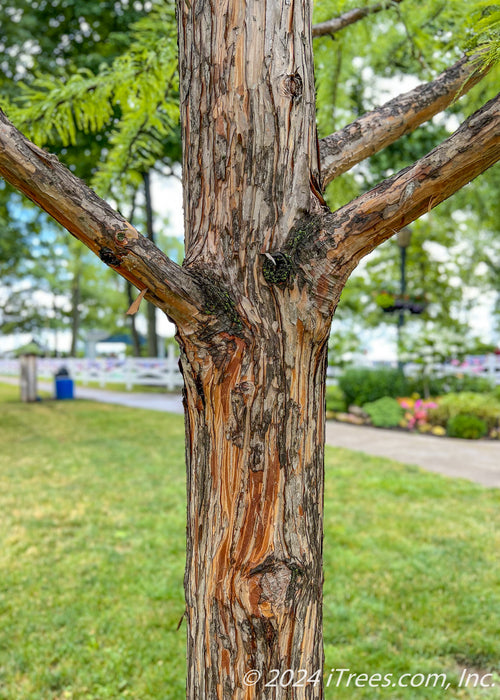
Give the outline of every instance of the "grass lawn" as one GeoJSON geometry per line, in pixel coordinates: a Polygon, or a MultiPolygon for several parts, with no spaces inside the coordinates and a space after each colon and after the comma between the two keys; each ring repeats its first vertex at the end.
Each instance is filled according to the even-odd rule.
{"type": "MultiPolygon", "coordinates": [[[[175,631],[183,610],[185,507],[183,427],[182,417],[81,401],[19,404],[17,387],[0,385],[0,700],[159,700],[184,698],[185,628],[175,631]]],[[[325,518],[325,680],[331,667],[364,674],[447,673],[450,689],[335,686],[325,688],[325,698],[500,698],[500,676],[494,677],[495,688],[476,690],[455,687],[463,667],[484,672],[500,669],[500,491],[423,472],[415,468],[339,449],[327,448],[325,518]]]]}

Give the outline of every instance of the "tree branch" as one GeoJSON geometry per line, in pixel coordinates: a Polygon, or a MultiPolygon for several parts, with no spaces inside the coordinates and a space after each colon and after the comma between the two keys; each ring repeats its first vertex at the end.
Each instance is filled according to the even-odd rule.
{"type": "Polygon", "coordinates": [[[165,312],[177,323],[191,323],[203,308],[203,291],[192,274],[172,261],[150,241],[139,233],[131,224],[60,163],[57,157],[44,151],[24,137],[11,123],[0,109],[0,174],[6,180],[49,214],[74,236],[85,244],[107,264],[141,290],[147,288],[146,298],[165,312]]]}
{"type": "Polygon", "coordinates": [[[345,280],[363,257],[402,228],[432,209],[498,161],[500,157],[500,93],[466,120],[453,135],[417,162],[335,212],[324,215],[318,225],[319,233],[301,253],[302,262],[307,257],[308,262],[302,267],[307,281],[321,291],[320,300],[324,304],[337,300],[345,280]]]}
{"type": "Polygon", "coordinates": [[[323,186],[358,163],[393,143],[402,136],[413,131],[467,92],[484,77],[488,69],[479,66],[473,58],[465,57],[430,82],[422,85],[389,101],[379,108],[364,115],[342,129],[320,140],[320,155],[323,186]]]}
{"type": "Polygon", "coordinates": [[[371,14],[377,13],[388,8],[392,5],[401,3],[403,0],[388,0],[390,1],[362,8],[353,9],[339,16],[327,21],[313,25],[312,30],[312,34],[313,38],[325,35],[333,35],[337,32],[371,14]]]}

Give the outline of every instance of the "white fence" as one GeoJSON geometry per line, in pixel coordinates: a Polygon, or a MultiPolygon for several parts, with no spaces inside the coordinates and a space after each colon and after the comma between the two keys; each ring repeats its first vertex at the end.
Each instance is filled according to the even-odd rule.
{"type": "MultiPolygon", "coordinates": [[[[53,379],[54,375],[64,366],[72,378],[83,383],[96,382],[103,388],[108,384],[124,384],[128,390],[136,385],[143,386],[147,385],[162,386],[170,390],[181,389],[183,382],[178,365],[178,357],[173,346],[169,346],[169,356],[165,358],[128,358],[124,359],[110,358],[91,359],[67,358],[39,358],[37,362],[39,378],[53,379]]],[[[489,355],[469,357],[465,362],[436,365],[426,369],[428,373],[441,376],[467,374],[488,379],[495,385],[500,385],[500,355],[489,354],[489,355]]],[[[19,359],[4,360],[0,359],[0,375],[19,376],[19,359]]],[[[336,379],[342,371],[329,366],[327,384],[336,383],[336,379]]],[[[418,371],[420,367],[407,365],[404,369],[410,373],[418,371]]],[[[371,367],[376,366],[367,362],[364,366],[371,367]]]]}
{"type": "MultiPolygon", "coordinates": [[[[486,355],[469,356],[462,362],[454,360],[445,364],[437,364],[425,367],[427,376],[468,375],[487,379],[493,386],[500,385],[500,355],[491,353],[486,355]]],[[[405,371],[415,374],[422,371],[422,367],[415,364],[405,366],[405,371]]]]}
{"type": "MultiPolygon", "coordinates": [[[[55,374],[63,367],[67,369],[71,378],[84,384],[91,382],[97,382],[99,386],[104,387],[109,384],[124,384],[128,390],[136,385],[143,386],[148,385],[164,387],[169,390],[181,389],[184,383],[178,365],[178,359],[172,346],[166,358],[127,358],[123,359],[113,358],[88,359],[70,358],[37,358],[37,374],[40,379],[53,379],[55,374]]],[[[19,376],[19,359],[5,360],[0,360],[0,375],[19,376]]]]}
{"type": "MultiPolygon", "coordinates": [[[[456,376],[466,375],[484,378],[488,380],[492,385],[500,385],[500,356],[492,353],[480,356],[468,356],[463,362],[455,361],[454,360],[448,363],[426,365],[425,368],[421,365],[409,363],[405,364],[404,370],[406,375],[415,376],[425,370],[426,376],[435,376],[440,377],[453,375],[456,376]]],[[[335,384],[337,380],[344,370],[333,367],[328,367],[327,374],[327,384],[335,384]]],[[[384,366],[395,368],[398,365],[394,362],[383,365],[364,360],[362,366],[368,368],[374,368],[384,366]]]]}

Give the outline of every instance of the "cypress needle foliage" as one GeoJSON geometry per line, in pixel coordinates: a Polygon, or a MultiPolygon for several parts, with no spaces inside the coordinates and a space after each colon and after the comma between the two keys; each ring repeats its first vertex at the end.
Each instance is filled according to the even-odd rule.
{"type": "Polygon", "coordinates": [[[97,72],[84,67],[65,77],[41,75],[29,84],[21,83],[16,101],[8,106],[8,114],[20,129],[41,146],[59,140],[64,145],[76,145],[79,132],[98,133],[107,129],[109,146],[94,176],[93,185],[101,194],[108,194],[112,183],[122,187],[140,184],[140,174],[149,170],[160,159],[174,161],[179,157],[178,138],[178,86],[175,14],[173,4],[161,3],[154,7],[150,13],[131,26],[129,48],[110,64],[102,63],[97,72]]]}

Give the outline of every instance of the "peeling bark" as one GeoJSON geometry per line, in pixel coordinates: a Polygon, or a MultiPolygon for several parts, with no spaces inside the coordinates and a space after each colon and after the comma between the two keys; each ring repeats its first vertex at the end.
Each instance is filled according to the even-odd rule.
{"type": "Polygon", "coordinates": [[[322,698],[321,687],[282,690],[244,685],[244,673],[254,668],[271,681],[271,669],[322,669],[322,627],[321,623],[324,394],[326,347],[330,323],[294,284],[292,251],[285,247],[291,230],[311,211],[321,208],[310,30],[311,3],[267,4],[252,0],[215,9],[206,3],[178,3],[185,198],[186,267],[197,274],[200,284],[207,284],[209,305],[227,327],[215,337],[178,331],[186,390],[188,489],[188,552],[185,584],[188,628],[188,698],[322,698]]]}
{"type": "Polygon", "coordinates": [[[319,182],[311,34],[311,3],[266,3],[251,1],[225,3],[216,9],[206,2],[178,2],[181,110],[184,154],[183,171],[185,175],[184,203],[186,226],[186,267],[207,262],[229,277],[244,263],[255,278],[258,274],[259,254],[273,250],[284,240],[299,212],[308,212],[311,206],[312,184],[319,182]]]}
{"type": "Polygon", "coordinates": [[[322,521],[323,487],[324,394],[327,338],[313,340],[301,322],[276,324],[263,319],[261,328],[250,337],[240,338],[223,337],[206,347],[180,336],[186,392],[185,396],[188,479],[188,543],[185,585],[188,629],[188,671],[187,698],[322,698],[322,688],[290,689],[277,696],[275,688],[264,688],[265,680],[252,687],[245,687],[244,674],[254,668],[270,681],[272,669],[322,669],[322,521]]]}

